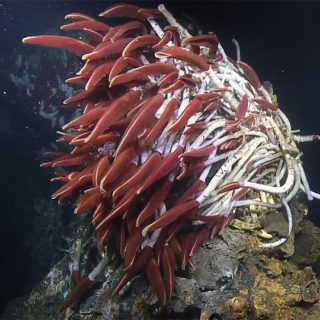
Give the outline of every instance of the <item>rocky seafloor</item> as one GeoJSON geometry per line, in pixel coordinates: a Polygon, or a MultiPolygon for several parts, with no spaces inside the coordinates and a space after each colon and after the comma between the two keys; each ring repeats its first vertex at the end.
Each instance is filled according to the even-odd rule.
{"type": "MultiPolygon", "coordinates": [[[[196,254],[191,259],[195,267],[184,271],[177,268],[174,291],[171,305],[159,311],[156,297],[144,273],[134,279],[116,299],[110,300],[109,297],[119,278],[123,268],[121,264],[114,262],[107,266],[100,282],[95,284],[73,308],[69,308],[65,313],[58,315],[57,310],[70,289],[70,269],[71,255],[65,256],[33,290],[29,295],[12,301],[2,315],[0,319],[111,319],[115,320],[126,319],[211,319],[320,319],[319,283],[320,267],[320,229],[315,226],[305,217],[308,211],[307,206],[295,199],[290,205],[293,217],[293,232],[287,242],[280,246],[268,249],[261,248],[257,245],[273,235],[273,239],[284,236],[287,231],[287,224],[285,216],[282,212],[263,212],[255,213],[256,208],[249,208],[250,213],[237,216],[221,235],[205,241],[196,254]]],[[[82,247],[83,251],[82,266],[85,274],[93,266],[88,263],[90,254],[96,250],[92,238],[88,236],[82,247]]]]}

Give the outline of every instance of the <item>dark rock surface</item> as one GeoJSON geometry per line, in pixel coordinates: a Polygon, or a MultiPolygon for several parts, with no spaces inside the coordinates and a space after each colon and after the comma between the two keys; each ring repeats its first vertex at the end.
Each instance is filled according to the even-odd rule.
{"type": "MultiPolygon", "coordinates": [[[[120,292],[120,296],[113,300],[108,299],[122,272],[123,267],[112,263],[107,266],[100,282],[96,283],[84,297],[74,307],[57,316],[57,309],[69,291],[70,283],[70,257],[66,257],[59,262],[36,288],[27,296],[11,302],[1,319],[135,319],[227,319],[320,319],[319,286],[316,274],[319,263],[319,246],[320,230],[308,221],[302,219],[307,212],[306,206],[297,202],[292,202],[291,207],[294,220],[294,235],[282,246],[264,250],[257,245],[260,241],[254,230],[250,231],[228,226],[223,234],[205,242],[191,259],[195,269],[189,267],[185,271],[176,269],[175,287],[170,307],[160,310],[158,306],[157,298],[144,273],[137,277],[120,292]]],[[[267,226],[266,220],[260,223],[273,235],[279,234],[279,224],[271,223],[267,226]]],[[[88,237],[85,246],[87,251],[93,238],[88,237]]],[[[283,214],[279,213],[273,219],[284,219],[283,214]]]]}

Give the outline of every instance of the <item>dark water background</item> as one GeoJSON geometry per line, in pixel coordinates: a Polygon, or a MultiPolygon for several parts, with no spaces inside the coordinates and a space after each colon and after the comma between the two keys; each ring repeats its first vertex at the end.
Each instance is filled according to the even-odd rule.
{"type": "MultiPolygon", "coordinates": [[[[28,241],[29,234],[33,232],[35,215],[34,202],[40,191],[43,196],[49,199],[53,189],[50,183],[51,172],[39,168],[40,159],[36,159],[36,152],[50,144],[55,138],[55,130],[44,121],[32,115],[30,101],[21,98],[17,87],[13,84],[7,74],[14,69],[12,64],[19,53],[25,55],[29,49],[20,42],[24,36],[43,34],[50,29],[58,32],[59,28],[57,21],[61,21],[65,14],[72,12],[82,12],[95,17],[115,2],[103,1],[0,1],[0,158],[0,270],[0,314],[8,301],[27,293],[37,281],[48,272],[48,267],[39,266],[25,245],[28,241]]],[[[257,72],[261,81],[268,80],[273,84],[281,108],[289,118],[293,129],[301,129],[302,134],[320,133],[320,44],[320,2],[291,2],[283,1],[265,2],[163,1],[167,8],[177,17],[181,11],[196,19],[204,30],[215,32],[228,55],[235,58],[235,48],[231,40],[235,38],[240,43],[242,60],[250,64],[257,72]]],[[[302,160],[313,190],[320,192],[320,141],[298,145],[304,153],[302,160]]],[[[320,227],[320,200],[314,200],[309,206],[310,211],[308,218],[320,227]]],[[[140,7],[155,7],[162,2],[153,1],[130,1],[140,7]]],[[[49,73],[54,72],[42,65],[42,69],[49,73]]],[[[55,243],[48,250],[55,251],[55,243]]],[[[70,216],[73,211],[70,207],[70,216]]]]}

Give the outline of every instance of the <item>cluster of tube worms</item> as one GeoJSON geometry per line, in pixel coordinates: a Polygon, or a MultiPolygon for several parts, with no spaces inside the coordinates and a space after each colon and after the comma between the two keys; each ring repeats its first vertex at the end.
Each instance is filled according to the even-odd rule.
{"type": "MultiPolygon", "coordinates": [[[[255,205],[277,209],[284,208],[288,218],[288,237],[293,229],[289,202],[301,188],[310,200],[318,195],[311,192],[300,160],[301,154],[295,143],[316,140],[319,136],[298,136],[291,129],[290,121],[270,96],[251,67],[240,59],[240,50],[236,40],[237,62],[226,55],[216,35],[212,33],[191,36],[161,4],[157,9],[141,9],[131,4],[114,5],[99,15],[103,18],[128,17],[130,22],[112,27],[81,13],[71,13],[65,17],[74,21],[61,27],[62,30],[81,29],[87,35],[88,42],[64,36],[46,35],[23,38],[23,43],[64,48],[83,58],[85,64],[75,77],[65,80],[70,84],[83,84],[84,88],[63,102],[68,106],[82,109],[82,114],[64,126],[59,141],[74,148],[68,153],[54,152],[49,153],[54,159],[41,166],[70,167],[70,172],[57,172],[53,180],[64,183],[52,196],[60,201],[71,195],[81,194],[75,210],[77,214],[87,213],[91,215],[91,222],[96,228],[96,240],[99,251],[104,256],[100,263],[89,275],[82,277],[79,268],[79,247],[74,261],[72,278],[75,287],[60,308],[59,313],[71,306],[94,282],[111,258],[103,254],[103,248],[112,238],[115,243],[116,253],[124,258],[124,272],[111,298],[144,269],[162,307],[170,303],[174,286],[176,263],[183,269],[192,264],[191,257],[204,240],[221,232],[240,207],[255,205]],[[250,190],[262,191],[273,196],[274,204],[250,199],[250,190]]],[[[259,244],[263,247],[270,247],[286,242],[286,237],[275,242],[259,244]]]]}

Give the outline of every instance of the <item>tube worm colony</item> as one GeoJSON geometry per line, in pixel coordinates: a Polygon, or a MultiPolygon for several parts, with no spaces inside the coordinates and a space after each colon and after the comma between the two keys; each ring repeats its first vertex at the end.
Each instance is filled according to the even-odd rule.
{"type": "MultiPolygon", "coordinates": [[[[65,125],[59,141],[74,147],[70,153],[54,152],[48,154],[55,159],[41,165],[53,167],[72,167],[71,173],[57,172],[53,180],[65,183],[51,196],[60,202],[68,196],[81,193],[74,213],[80,214],[90,211],[92,224],[96,226],[96,243],[103,258],[98,266],[86,277],[81,279],[79,268],[79,256],[81,241],[76,242],[72,278],[75,287],[60,308],[59,313],[71,306],[96,279],[110,259],[102,250],[109,240],[114,239],[118,253],[124,260],[124,272],[111,297],[117,294],[124,285],[144,269],[162,307],[170,303],[174,284],[174,271],[177,263],[183,269],[192,264],[190,258],[205,239],[222,231],[239,208],[254,204],[269,208],[284,208],[288,218],[288,237],[292,229],[292,219],[288,203],[302,188],[310,200],[318,195],[311,192],[300,160],[301,154],[295,142],[318,140],[319,136],[298,136],[292,132],[289,120],[262,85],[255,71],[240,59],[240,50],[236,42],[238,57],[236,63],[226,55],[214,33],[193,36],[175,20],[162,4],[156,9],[141,9],[131,4],[114,5],[99,15],[104,18],[125,17],[131,18],[130,22],[113,27],[80,13],[73,13],[66,15],[74,22],[64,25],[60,29],[82,29],[90,39],[90,43],[64,36],[46,35],[23,38],[23,43],[64,48],[83,58],[85,64],[75,77],[65,80],[70,84],[84,84],[85,88],[63,102],[83,109],[81,115],[65,125]],[[250,199],[250,190],[258,190],[273,195],[275,204],[250,199]],[[162,29],[156,21],[167,21],[168,25],[162,29]]],[[[271,247],[286,242],[286,237],[272,243],[260,244],[261,247],[271,247]]]]}

